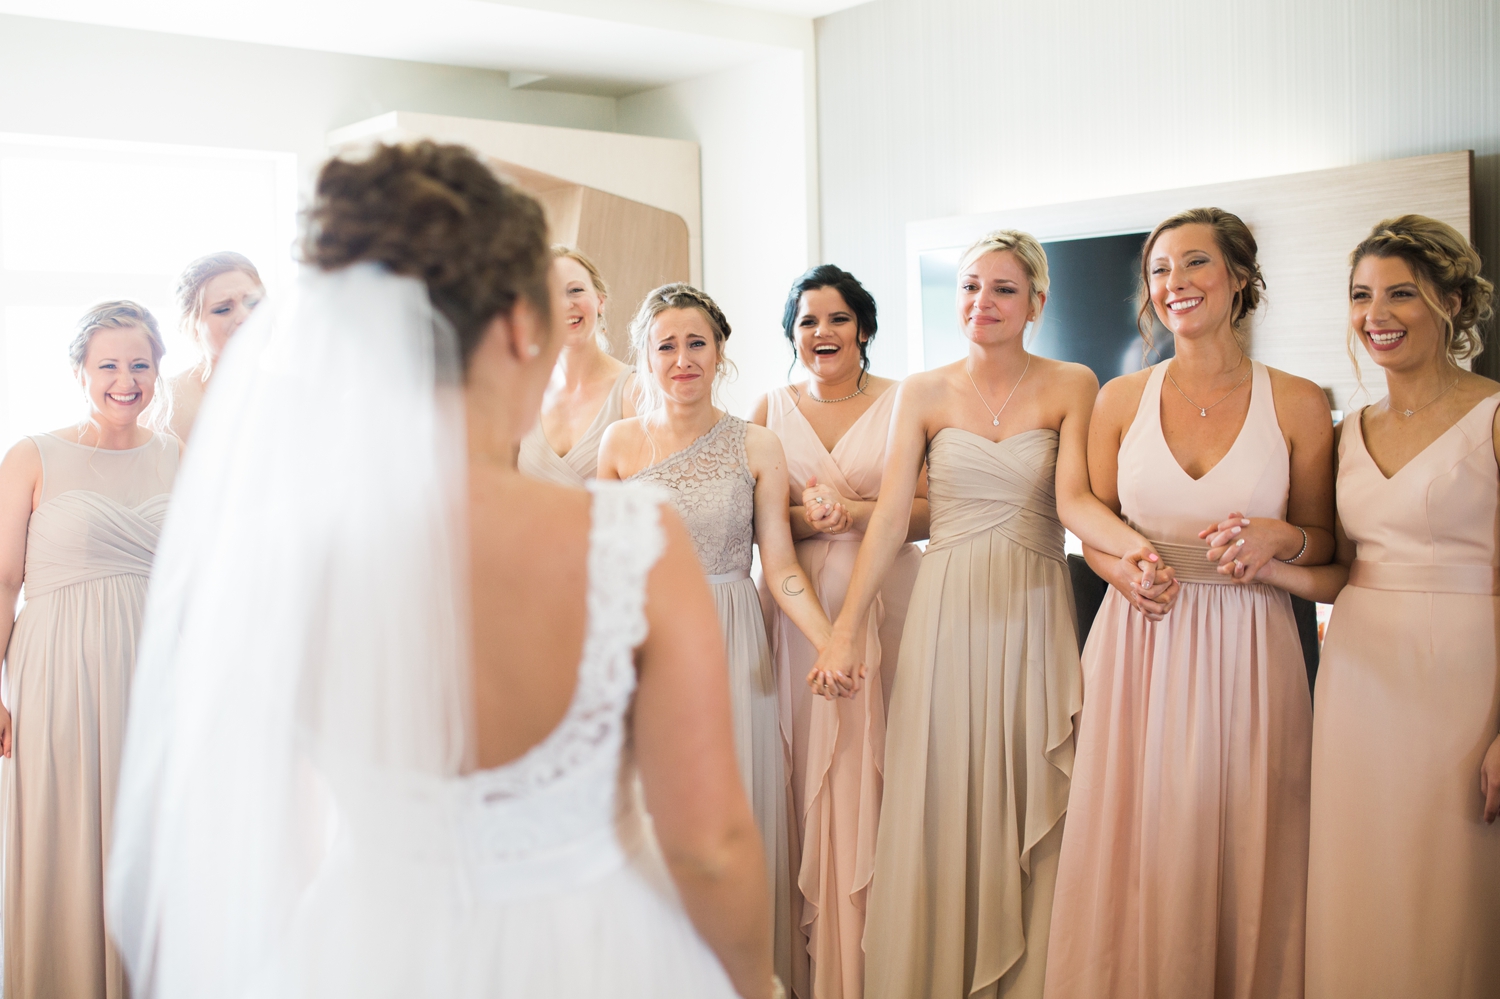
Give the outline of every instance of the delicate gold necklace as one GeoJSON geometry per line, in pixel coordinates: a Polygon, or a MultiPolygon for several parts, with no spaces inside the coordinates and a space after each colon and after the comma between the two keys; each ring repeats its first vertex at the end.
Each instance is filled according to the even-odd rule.
{"type": "Polygon", "coordinates": [[[1004,410],[1020,385],[1029,369],[1031,355],[1027,354],[1028,359],[1022,374],[998,411],[992,410],[978,388],[967,363],[964,364],[964,369],[981,402],[992,417],[993,426],[1000,427],[1000,415],[1004,410]]]}
{"type": "Polygon", "coordinates": [[[1455,377],[1452,381],[1428,402],[1414,409],[1397,410],[1391,405],[1389,394],[1386,399],[1386,405],[1388,409],[1401,415],[1406,418],[1411,417],[1432,405],[1441,398],[1456,385],[1459,378],[1455,377]]]}
{"type": "Polygon", "coordinates": [[[1250,368],[1235,386],[1220,399],[1206,407],[1201,406],[1192,400],[1181,388],[1170,373],[1170,367],[1166,371],[1166,376],[1183,398],[1200,411],[1200,417],[1207,417],[1210,410],[1218,405],[1234,394],[1245,382],[1253,371],[1253,364],[1250,368]]]}

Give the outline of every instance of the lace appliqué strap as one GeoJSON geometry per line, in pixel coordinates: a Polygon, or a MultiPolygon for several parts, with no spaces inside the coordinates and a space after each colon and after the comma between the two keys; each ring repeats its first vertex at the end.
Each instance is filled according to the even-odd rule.
{"type": "Polygon", "coordinates": [[[636,684],[633,652],[647,636],[645,605],[647,576],[664,551],[665,539],[659,512],[667,497],[646,485],[590,482],[592,501],[587,594],[588,622],[575,693],[565,718],[548,737],[512,764],[485,773],[482,783],[486,801],[529,795],[583,767],[598,754],[616,755],[623,740],[624,721],[636,684]]]}

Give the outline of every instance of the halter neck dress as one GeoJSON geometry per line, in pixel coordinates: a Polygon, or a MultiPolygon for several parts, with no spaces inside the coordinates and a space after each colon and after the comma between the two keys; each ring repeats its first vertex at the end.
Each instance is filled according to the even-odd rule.
{"type": "Polygon", "coordinates": [[[7,702],[12,715],[14,756],[0,762],[0,798],[4,811],[4,995],[64,999],[126,999],[125,969],[106,935],[103,912],[104,862],[109,853],[121,749],[148,581],[179,461],[178,440],[155,434],[147,444],[127,450],[108,450],[77,444],[48,433],[30,437],[42,457],[42,500],[28,520],[23,603],[6,650],[7,702]]]}
{"type": "Polygon", "coordinates": [[[996,442],[960,428],[945,428],[933,436],[928,449],[931,540],[923,556],[905,622],[887,729],[885,781],[865,937],[865,995],[871,999],[945,999],[1041,996],[1057,858],[1073,765],[1073,723],[1082,698],[1072,589],[1054,497],[1059,434],[1050,428],[1025,431],[996,442]]]}
{"type": "Polygon", "coordinates": [[[1500,729],[1500,553],[1500,476],[1495,459],[1493,431],[1500,394],[1482,401],[1388,479],[1367,452],[1360,411],[1345,420],[1341,438],[1337,496],[1341,523],[1357,550],[1348,585],[1337,598],[1328,627],[1316,692],[1308,901],[1307,995],[1323,999],[1430,995],[1467,999],[1500,996],[1500,823],[1485,825],[1478,775],[1485,753],[1500,729]]]}
{"type": "MultiPolygon", "coordinates": [[[[793,948],[792,992],[803,999],[858,999],[863,994],[865,914],[882,796],[887,706],[909,600],[923,554],[915,544],[901,547],[872,606],[863,659],[868,670],[865,685],[856,698],[829,701],[810,692],[804,680],[817,658],[816,650],[762,587],[778,686],[781,732],[789,758],[792,807],[791,866],[797,885],[792,894],[793,948]]],[[[789,387],[768,395],[767,426],[781,439],[788,464],[791,502],[800,505],[805,485],[814,478],[852,499],[875,501],[879,495],[896,389],[890,385],[854,423],[829,451],[800,409],[789,387]]],[[[836,535],[815,535],[796,543],[797,557],[831,619],[837,617],[846,596],[863,532],[855,530],[836,535]]]]}
{"type": "Polygon", "coordinates": [[[629,481],[651,483],[665,490],[689,532],[712,591],[726,646],[737,761],[763,842],[773,908],[776,973],[789,981],[791,962],[790,871],[785,762],[777,711],[777,695],[764,619],[755,583],[751,579],[754,537],[754,493],[757,482],[750,470],[746,448],[747,423],[728,413],[689,446],[632,475],[629,481]]]}
{"type": "Polygon", "coordinates": [[[1051,999],[1293,999],[1302,996],[1311,709],[1304,662],[1288,595],[1265,584],[1236,584],[1215,572],[1197,531],[1237,510],[1249,517],[1284,518],[1290,481],[1288,450],[1277,421],[1268,368],[1255,361],[1249,410],[1230,452],[1198,480],[1182,470],[1163,437],[1160,417],[1165,362],[1155,366],[1119,451],[1118,492],[1125,519],[1152,542],[1183,584],[1175,606],[1160,623],[1149,622],[1111,587],[1083,650],[1084,703],[1055,903],[1046,995],[1051,999]]]}
{"type": "Polygon", "coordinates": [[[609,426],[623,418],[623,401],[625,389],[632,372],[629,368],[619,374],[602,406],[585,432],[565,455],[558,455],[546,438],[540,420],[521,441],[518,462],[519,470],[531,477],[563,486],[582,487],[589,480],[597,477],[598,455],[604,433],[609,426]]]}

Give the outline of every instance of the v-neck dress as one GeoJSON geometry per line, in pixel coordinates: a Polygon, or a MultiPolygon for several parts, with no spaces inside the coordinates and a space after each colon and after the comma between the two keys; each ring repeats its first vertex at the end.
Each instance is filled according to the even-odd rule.
{"type": "Polygon", "coordinates": [[[546,438],[540,420],[522,440],[518,460],[519,470],[528,476],[559,485],[583,488],[586,482],[597,476],[598,456],[604,433],[609,426],[623,418],[623,402],[625,387],[633,371],[627,369],[619,374],[604,403],[585,432],[565,455],[558,455],[546,438]]]}
{"type": "Polygon", "coordinates": [[[1054,494],[1059,434],[1050,428],[1026,431],[997,442],[956,427],[935,433],[927,451],[932,538],[922,558],[905,622],[887,729],[885,782],[867,916],[865,995],[871,999],[953,999],[1041,996],[1056,866],[1073,765],[1074,718],[1082,698],[1073,598],[1054,494]]]}
{"type": "Polygon", "coordinates": [[[1155,366],[1119,452],[1118,490],[1123,514],[1156,548],[1182,581],[1180,596],[1163,621],[1151,623],[1112,588],[1107,594],[1083,652],[1085,697],[1055,904],[1047,986],[1048,999],[1293,999],[1302,995],[1312,705],[1289,595],[1265,584],[1236,584],[1215,572],[1197,532],[1234,511],[1261,518],[1285,518],[1290,480],[1289,453],[1277,420],[1268,369],[1254,362],[1250,408],[1231,450],[1200,479],[1184,472],[1165,442],[1160,417],[1164,362],[1155,366]]]}
{"type": "Polygon", "coordinates": [[[72,999],[126,999],[124,967],[105,933],[103,906],[104,863],[109,851],[120,756],[149,576],[178,464],[179,444],[172,436],[156,435],[144,446],[120,451],[96,449],[43,433],[32,437],[44,467],[41,501],[29,519],[23,587],[24,601],[6,649],[7,703],[13,719],[14,757],[0,762],[0,798],[4,812],[4,995],[72,999]]]}
{"type": "MultiPolygon", "coordinates": [[[[883,782],[887,706],[909,600],[923,553],[909,543],[900,549],[872,605],[863,653],[868,672],[863,690],[854,698],[830,701],[811,693],[804,680],[817,659],[817,651],[761,586],[778,686],[782,738],[788,753],[791,807],[791,868],[797,883],[792,895],[793,941],[792,992],[801,999],[859,999],[863,994],[866,895],[872,874],[883,782]]],[[[800,505],[806,484],[815,478],[849,499],[875,501],[879,496],[896,390],[891,385],[869,407],[828,451],[786,387],[768,396],[767,425],[781,439],[788,464],[791,502],[800,505]]],[[[797,556],[830,620],[837,617],[847,593],[863,532],[855,530],[836,535],[815,535],[796,543],[797,556]]]]}
{"type": "Polygon", "coordinates": [[[1307,995],[1319,999],[1425,996],[1465,999],[1500,996],[1500,823],[1485,825],[1478,775],[1485,752],[1500,730],[1500,554],[1500,480],[1494,452],[1493,430],[1500,394],[1484,400],[1387,480],[1367,451],[1359,412],[1344,421],[1337,493],[1341,523],[1357,550],[1348,585],[1337,598],[1328,628],[1316,694],[1308,903],[1307,995]]]}

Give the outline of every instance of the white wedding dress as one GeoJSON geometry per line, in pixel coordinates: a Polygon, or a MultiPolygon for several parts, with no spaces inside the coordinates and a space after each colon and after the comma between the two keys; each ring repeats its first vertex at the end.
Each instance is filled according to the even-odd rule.
{"type": "Polygon", "coordinates": [[[633,651],[646,636],[645,579],[664,548],[659,495],[640,485],[602,484],[592,489],[585,643],[572,702],[559,726],[521,758],[503,767],[474,772],[468,690],[467,453],[456,344],[421,283],[363,264],[331,274],[307,272],[294,298],[261,307],[231,343],[196,426],[155,563],[126,739],[107,895],[109,927],[127,964],[135,999],[648,999],[729,999],[735,994],[721,965],[688,920],[641,813],[627,734],[636,678],[633,651]]]}

